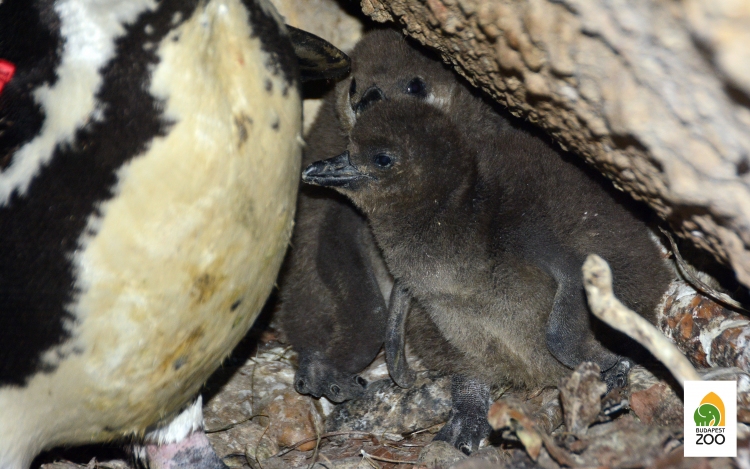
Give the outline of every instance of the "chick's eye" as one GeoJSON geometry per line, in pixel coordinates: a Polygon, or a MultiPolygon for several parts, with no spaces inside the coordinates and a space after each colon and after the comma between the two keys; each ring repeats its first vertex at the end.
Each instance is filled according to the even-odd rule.
{"type": "Polygon", "coordinates": [[[392,158],[386,154],[381,153],[381,154],[376,155],[373,159],[374,163],[378,166],[382,168],[387,168],[391,166],[392,166],[392,158]]]}
{"type": "Polygon", "coordinates": [[[426,94],[426,84],[420,77],[414,77],[407,85],[406,92],[409,94],[418,96],[423,98],[426,94]]]}
{"type": "Polygon", "coordinates": [[[351,85],[350,83],[349,93],[350,97],[354,97],[353,96],[356,92],[357,87],[355,78],[352,78],[351,85]]]}

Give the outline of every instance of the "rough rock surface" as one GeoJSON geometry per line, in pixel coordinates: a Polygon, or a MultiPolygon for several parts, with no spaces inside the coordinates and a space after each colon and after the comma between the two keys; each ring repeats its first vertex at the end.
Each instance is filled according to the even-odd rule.
{"type": "Polygon", "coordinates": [[[421,465],[432,468],[435,467],[450,466],[467,458],[467,456],[447,442],[441,441],[434,441],[425,446],[421,452],[417,461],[421,465]]]}
{"type": "MultiPolygon", "coordinates": [[[[294,368],[291,354],[285,347],[277,346],[263,349],[237,368],[227,367],[222,371],[231,377],[222,386],[221,391],[212,396],[204,406],[204,416],[210,440],[220,457],[224,458],[238,454],[245,457],[255,465],[275,455],[282,448],[291,446],[305,440],[314,439],[323,429],[323,412],[316,400],[298,394],[293,390],[294,368]]],[[[314,440],[300,445],[301,451],[315,448],[314,440]]]]}
{"type": "Polygon", "coordinates": [[[362,397],[337,406],[326,421],[326,430],[330,432],[351,430],[372,432],[376,434],[391,433],[399,434],[423,430],[446,421],[451,407],[450,390],[450,379],[432,373],[428,375],[421,374],[411,388],[405,389],[396,386],[390,378],[371,383],[362,397]]]}
{"type": "MultiPolygon", "coordinates": [[[[593,402],[601,393],[598,378],[585,364],[561,385],[563,393],[545,391],[534,396],[506,395],[493,404],[490,420],[499,429],[490,438],[491,444],[468,457],[440,442],[429,443],[448,414],[447,379],[423,372],[414,390],[404,390],[382,380],[371,383],[370,394],[361,401],[334,406],[305,396],[293,395],[292,380],[296,357],[278,341],[275,332],[265,332],[258,346],[250,339],[213,378],[204,396],[207,428],[212,443],[228,466],[258,469],[312,468],[343,469],[362,468],[437,467],[447,469],[558,468],[562,463],[572,467],[729,467],[729,459],[699,460],[682,458],[680,443],[682,405],[669,382],[658,379],[638,366],[631,373],[629,391],[632,412],[625,407],[616,416],[591,411],[606,406],[593,402]],[[565,394],[564,417],[551,418],[549,405],[560,394],[565,394]],[[328,413],[328,425],[337,427],[325,429],[317,427],[328,413]],[[561,423],[565,420],[578,429],[574,433],[561,423]]],[[[128,461],[91,460],[91,453],[86,453],[69,462],[56,457],[42,467],[48,469],[129,468],[128,461]]],[[[750,463],[750,427],[742,425],[737,464],[750,463]]],[[[367,372],[367,376],[379,376],[381,365],[376,361],[367,372]]],[[[103,454],[100,447],[93,455],[103,454]]]]}
{"type": "Polygon", "coordinates": [[[733,267],[743,285],[750,286],[750,97],[750,3],[736,0],[687,0],[679,3],[648,0],[362,0],[363,11],[377,21],[399,21],[405,32],[437,50],[475,85],[482,88],[514,113],[542,127],[563,146],[577,152],[632,195],[646,202],[681,235],[733,267]]]}

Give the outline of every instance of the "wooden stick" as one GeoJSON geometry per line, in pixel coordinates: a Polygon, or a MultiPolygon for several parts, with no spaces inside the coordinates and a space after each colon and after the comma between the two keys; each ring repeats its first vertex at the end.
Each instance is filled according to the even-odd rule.
{"type": "Polygon", "coordinates": [[[587,257],[583,267],[584,284],[590,308],[595,315],[612,327],[626,334],[648,349],[651,353],[667,367],[681,385],[686,381],[701,381],[700,376],[687,359],[670,341],[645,319],[622,304],[614,295],[612,287],[612,274],[609,265],[598,255],[592,254],[587,257]]]}
{"type": "Polygon", "coordinates": [[[399,460],[386,458],[373,455],[368,453],[361,449],[360,451],[362,456],[365,458],[370,458],[379,461],[386,462],[394,464],[413,464],[417,462],[417,460],[399,460]]]}
{"type": "Polygon", "coordinates": [[[663,228],[658,227],[668,240],[677,265],[684,279],[697,290],[712,299],[719,303],[729,307],[731,309],[735,309],[745,313],[750,313],[748,309],[744,308],[741,304],[729,296],[714,289],[699,279],[693,268],[683,259],[675,242],[671,234],[663,228]]]}
{"type": "MultiPolygon", "coordinates": [[[[334,432],[327,433],[320,435],[320,439],[328,438],[330,437],[339,436],[360,435],[366,438],[377,438],[378,435],[370,432],[358,431],[340,431],[334,432]]],[[[276,454],[271,457],[278,457],[283,456],[294,450],[300,446],[311,441],[318,441],[318,436],[301,440],[290,446],[283,449],[276,454]]]]}

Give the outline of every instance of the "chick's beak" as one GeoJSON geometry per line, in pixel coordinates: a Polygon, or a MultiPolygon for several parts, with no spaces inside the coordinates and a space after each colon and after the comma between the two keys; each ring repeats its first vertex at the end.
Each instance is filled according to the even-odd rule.
{"type": "Polygon", "coordinates": [[[303,171],[302,176],[303,182],[314,185],[334,187],[344,187],[357,180],[368,177],[357,168],[351,164],[348,150],[338,156],[324,160],[314,162],[303,171]]]}

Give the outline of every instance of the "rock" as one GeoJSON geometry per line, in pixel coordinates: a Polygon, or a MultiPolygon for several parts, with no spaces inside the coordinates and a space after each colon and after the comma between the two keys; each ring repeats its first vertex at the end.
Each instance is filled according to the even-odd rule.
{"type": "Polygon", "coordinates": [[[289,469],[290,467],[287,461],[286,461],[280,457],[274,457],[263,461],[262,465],[262,469],[289,469]]]}
{"type": "Polygon", "coordinates": [[[452,469],[497,469],[507,467],[511,457],[504,455],[498,448],[491,446],[487,446],[476,451],[469,457],[458,461],[449,467],[452,469]]]}
{"type": "Polygon", "coordinates": [[[418,459],[418,463],[430,468],[447,468],[459,461],[467,459],[466,455],[447,442],[441,441],[433,441],[423,448],[418,459]]]}
{"type": "Polygon", "coordinates": [[[678,427],[683,423],[683,403],[671,387],[664,382],[660,382],[645,390],[632,393],[630,399],[630,407],[642,422],[651,425],[656,425],[678,427]]]}
{"type": "MultiPolygon", "coordinates": [[[[222,456],[238,452],[248,454],[250,458],[262,461],[277,453],[280,448],[291,446],[303,440],[316,437],[323,430],[323,419],[319,403],[308,396],[299,395],[293,388],[294,368],[292,364],[293,354],[282,347],[272,347],[247,360],[240,368],[224,370],[230,377],[218,392],[210,398],[204,407],[204,415],[208,431],[237,425],[223,432],[210,433],[209,438],[213,444],[218,445],[217,452],[222,456]],[[240,423],[251,418],[251,422],[240,423]],[[259,439],[264,431],[266,436],[259,439]]],[[[300,451],[314,448],[315,441],[301,445],[300,451]]]]}
{"type": "Polygon", "coordinates": [[[318,462],[311,466],[306,465],[298,467],[301,469],[373,469],[371,465],[361,457],[351,457],[332,461],[318,462]]]}
{"type": "Polygon", "coordinates": [[[363,431],[379,434],[383,433],[402,434],[422,430],[446,421],[451,408],[450,389],[450,380],[435,373],[419,373],[416,382],[410,389],[399,388],[389,378],[371,383],[362,397],[356,400],[346,402],[336,407],[329,417],[326,426],[326,432],[345,431],[363,431]]]}
{"type": "Polygon", "coordinates": [[[229,428],[213,431],[209,428],[208,438],[217,453],[229,467],[235,466],[234,459],[241,459],[236,455],[242,455],[255,461],[268,459],[279,451],[279,446],[266,434],[266,427],[258,422],[263,421],[267,422],[267,419],[257,418],[252,421],[243,422],[229,428]]]}
{"type": "MultiPolygon", "coordinates": [[[[263,408],[262,412],[270,417],[270,423],[268,430],[269,436],[281,447],[290,447],[304,440],[315,438],[317,434],[321,433],[323,425],[322,419],[311,398],[298,394],[293,388],[279,394],[268,404],[263,408]]],[[[299,451],[306,451],[314,449],[316,441],[309,441],[298,446],[299,451]]]]}
{"type": "MultiPolygon", "coordinates": [[[[370,383],[381,380],[390,379],[390,377],[385,360],[385,355],[382,351],[375,359],[360,375],[370,383]]],[[[407,344],[407,363],[411,363],[412,369],[419,370],[423,369],[418,359],[411,354],[407,344]]]]}
{"type": "Polygon", "coordinates": [[[564,418],[567,430],[577,436],[585,435],[589,426],[596,421],[601,411],[601,397],[605,394],[607,386],[600,380],[601,372],[599,366],[589,362],[584,362],[576,368],[570,377],[563,379],[559,387],[564,414],[564,418]]]}

